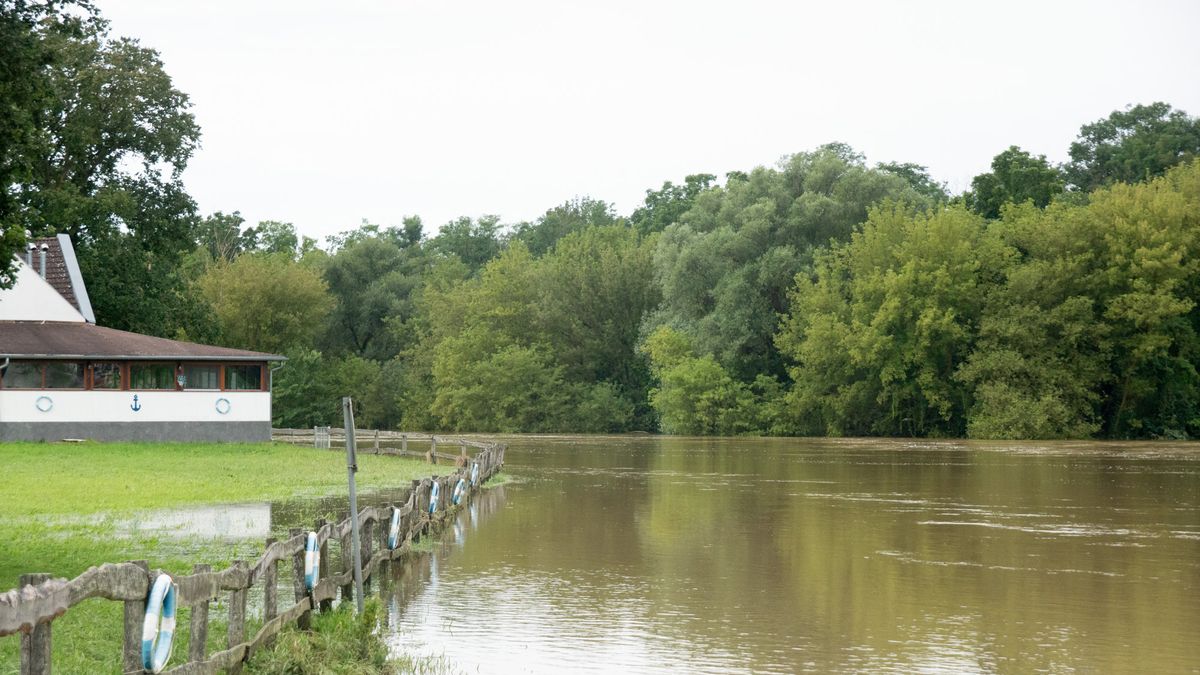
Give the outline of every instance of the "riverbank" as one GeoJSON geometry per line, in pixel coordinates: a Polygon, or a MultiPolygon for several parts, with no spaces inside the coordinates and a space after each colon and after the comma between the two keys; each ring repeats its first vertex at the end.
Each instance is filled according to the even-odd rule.
{"type": "MultiPolygon", "coordinates": [[[[262,539],[165,535],[160,530],[125,527],[132,516],[154,510],[249,501],[261,502],[341,494],[345,492],[346,470],[343,454],[278,444],[186,444],[90,443],[74,444],[0,443],[0,538],[0,588],[13,588],[21,573],[42,572],[69,579],[102,562],[142,559],[172,574],[189,574],[194,563],[208,563],[221,570],[233,559],[252,559],[262,551],[262,539]]],[[[85,602],[55,622],[54,660],[56,672],[120,672],[121,610],[119,603],[96,600],[85,602]]],[[[407,485],[413,479],[432,474],[430,465],[416,459],[359,455],[358,487],[364,492],[407,485]]],[[[17,671],[17,639],[0,639],[0,672],[17,671]]],[[[210,649],[226,639],[222,631],[209,631],[210,649]]],[[[187,653],[183,634],[176,653],[187,653]]]]}

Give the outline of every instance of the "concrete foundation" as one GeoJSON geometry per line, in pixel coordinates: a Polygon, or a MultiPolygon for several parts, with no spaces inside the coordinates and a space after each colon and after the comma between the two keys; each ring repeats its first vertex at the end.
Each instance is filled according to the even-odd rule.
{"type": "Polygon", "coordinates": [[[83,439],[101,441],[133,441],[156,442],[172,441],[193,442],[263,442],[271,440],[271,424],[267,422],[241,422],[0,422],[0,441],[60,441],[66,439],[83,439]]]}

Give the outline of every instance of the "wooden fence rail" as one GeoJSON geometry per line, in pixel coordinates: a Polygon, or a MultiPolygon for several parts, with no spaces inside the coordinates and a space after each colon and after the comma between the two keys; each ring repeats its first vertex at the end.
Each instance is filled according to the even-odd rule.
{"type": "MultiPolygon", "coordinates": [[[[192,574],[175,578],[177,608],[191,607],[188,661],[162,672],[178,675],[210,674],[225,670],[236,674],[249,656],[272,640],[286,624],[295,623],[307,629],[311,611],[330,609],[333,599],[351,600],[354,586],[351,565],[351,522],[349,517],[336,524],[321,521],[315,525],[322,577],[310,592],[304,581],[304,560],[307,532],[296,528],[285,541],[268,538],[262,556],[250,564],[235,560],[227,569],[214,573],[208,565],[195,565],[192,574]],[[206,655],[209,607],[222,592],[228,592],[227,649],[206,655]],[[248,591],[257,585],[263,588],[262,627],[249,640],[245,636],[248,591]],[[278,563],[291,561],[295,602],[289,608],[278,610],[278,563]],[[328,546],[331,541],[339,542],[343,563],[340,574],[328,574],[328,546]]],[[[145,560],[95,566],[73,579],[55,579],[46,574],[22,574],[19,587],[0,595],[0,637],[20,633],[20,675],[50,674],[52,622],[80,602],[97,597],[124,603],[123,671],[128,674],[146,672],[141,661],[142,628],[149,592],[162,570],[150,570],[145,560]]],[[[479,487],[503,467],[506,445],[473,441],[468,445],[481,451],[466,460],[450,475],[413,480],[406,496],[397,504],[362,508],[358,513],[364,582],[394,559],[403,556],[421,536],[438,527],[455,511],[451,496],[460,478],[466,481],[467,491],[459,505],[473,498],[479,487]],[[386,546],[394,507],[400,512],[400,543],[392,550],[386,546]],[[434,512],[429,511],[433,483],[438,482],[440,496],[434,512]],[[472,484],[471,471],[478,464],[478,484],[472,484]]],[[[406,434],[411,439],[435,441],[430,435],[406,434]]],[[[404,437],[398,432],[388,432],[387,439],[404,437]]],[[[276,436],[285,435],[291,430],[278,430],[276,436]]],[[[380,454],[401,454],[390,449],[380,454]]]]}
{"type": "MultiPolygon", "coordinates": [[[[386,430],[354,429],[359,453],[397,455],[419,457],[436,464],[438,459],[461,463],[467,455],[467,449],[485,450],[495,444],[461,437],[386,430]],[[410,441],[428,449],[423,452],[409,448],[410,441]],[[443,452],[438,448],[456,447],[459,453],[443,452]],[[400,444],[399,448],[380,445],[383,443],[400,444]]],[[[318,441],[323,435],[333,445],[345,446],[346,436],[344,429],[325,427],[310,429],[272,429],[272,440],[289,443],[318,446],[318,441]]]]}

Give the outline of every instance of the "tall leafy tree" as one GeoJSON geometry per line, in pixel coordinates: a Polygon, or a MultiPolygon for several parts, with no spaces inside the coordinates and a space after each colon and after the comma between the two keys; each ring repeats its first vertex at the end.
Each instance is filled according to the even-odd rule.
{"type": "Polygon", "coordinates": [[[994,157],[991,164],[992,171],[976,176],[972,182],[972,189],[965,195],[966,201],[974,211],[988,218],[998,218],[1004,205],[1012,203],[1019,204],[1030,200],[1037,207],[1046,207],[1054,197],[1063,191],[1064,184],[1061,172],[1050,164],[1043,155],[1034,156],[1016,146],[1012,146],[994,157]]]}
{"type": "Polygon", "coordinates": [[[57,53],[45,40],[45,32],[50,30],[65,35],[78,35],[94,18],[94,11],[88,2],[46,2],[8,0],[0,3],[0,289],[10,285],[15,264],[13,255],[24,246],[26,221],[18,194],[33,178],[34,161],[43,152],[46,139],[42,131],[54,100],[53,85],[46,71],[55,61],[57,53]],[[63,15],[66,9],[79,10],[77,15],[63,15]]]}
{"type": "Polygon", "coordinates": [[[218,320],[222,342],[228,346],[274,353],[310,347],[324,327],[326,317],[332,309],[332,298],[319,271],[296,262],[288,255],[248,254],[229,262],[221,262],[209,268],[198,281],[198,287],[218,320]]]}
{"type": "Polygon", "coordinates": [[[533,223],[522,223],[516,226],[513,237],[523,242],[535,256],[540,256],[549,250],[564,236],[594,226],[612,225],[618,221],[611,204],[585,196],[566,202],[547,211],[533,223]]]}
{"type": "Polygon", "coordinates": [[[1071,144],[1069,152],[1071,161],[1064,167],[1069,183],[1079,190],[1088,191],[1117,182],[1135,182],[1162,175],[1170,168],[1200,156],[1200,120],[1163,102],[1156,102],[1146,105],[1137,105],[1113,112],[1106,118],[1082,126],[1077,140],[1071,144]]]}
{"type": "MultiPolygon", "coordinates": [[[[644,234],[659,232],[679,220],[683,213],[690,209],[698,195],[715,184],[716,176],[711,174],[695,174],[686,176],[682,185],[677,185],[667,180],[659,190],[647,190],[643,205],[634,210],[630,220],[634,227],[644,234]]],[[[736,171],[736,175],[730,179],[744,179],[746,175],[736,171]]]]}
{"type": "Polygon", "coordinates": [[[902,198],[917,204],[930,203],[907,179],[892,172],[866,167],[863,157],[844,144],[832,144],[787,158],[775,169],[758,167],[744,179],[731,180],[723,187],[699,192],[693,205],[663,232],[655,252],[655,274],[664,298],[659,309],[648,321],[647,330],[666,324],[689,335],[698,354],[712,354],[737,380],[752,382],[759,374],[782,378],[787,375],[782,358],[773,341],[779,315],[790,308],[787,291],[797,273],[809,267],[814,251],[828,246],[831,241],[846,241],[872,204],[886,198],[902,198]]]}
{"type": "Polygon", "coordinates": [[[473,272],[479,270],[489,261],[498,256],[502,248],[500,218],[493,215],[485,215],[475,220],[465,216],[452,221],[443,226],[437,235],[428,242],[428,248],[432,253],[455,256],[467,265],[473,272]]]}
{"type": "Polygon", "coordinates": [[[414,314],[413,295],[421,282],[421,273],[424,262],[420,247],[402,249],[388,236],[371,236],[363,238],[351,238],[351,242],[325,262],[324,277],[336,301],[325,339],[326,351],[335,354],[350,352],[366,359],[388,360],[400,350],[388,323],[407,321],[414,314]]]}
{"type": "Polygon", "coordinates": [[[195,246],[195,205],[178,178],[199,141],[199,130],[189,110],[189,97],[175,89],[156,52],[131,39],[110,37],[106,23],[95,19],[76,28],[52,22],[39,24],[38,37],[53,57],[44,71],[49,89],[40,113],[40,135],[36,153],[29,160],[28,178],[16,190],[22,223],[36,234],[66,232],[74,239],[98,321],[106,325],[155,334],[201,338],[213,328],[194,297],[189,295],[179,267],[181,257],[195,246]]]}

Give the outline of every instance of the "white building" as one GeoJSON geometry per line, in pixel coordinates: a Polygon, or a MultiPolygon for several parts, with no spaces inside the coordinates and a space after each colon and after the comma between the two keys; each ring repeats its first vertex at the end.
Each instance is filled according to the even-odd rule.
{"type": "Polygon", "coordinates": [[[26,257],[21,259],[13,288],[0,291],[0,440],[58,440],[72,438],[103,440],[262,441],[271,439],[271,365],[285,360],[281,356],[171,340],[97,326],[69,237],[60,235],[56,238],[36,240],[26,257]]]}

